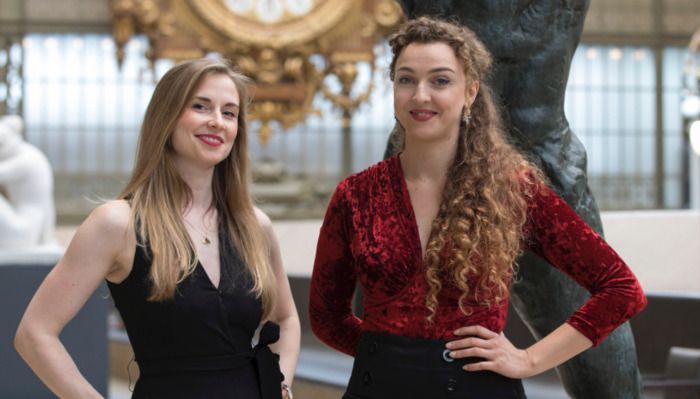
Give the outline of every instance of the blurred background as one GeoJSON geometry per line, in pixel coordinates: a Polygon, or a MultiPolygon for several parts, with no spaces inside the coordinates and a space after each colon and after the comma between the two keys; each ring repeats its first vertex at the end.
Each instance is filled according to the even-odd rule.
{"type": "MultiPolygon", "coordinates": [[[[132,167],[141,119],[157,79],[177,61],[203,56],[227,57],[257,82],[250,141],[255,181],[253,189],[258,204],[273,218],[303,324],[303,348],[296,390],[297,397],[338,398],[349,373],[350,358],[328,351],[312,337],[305,319],[308,283],[320,221],[335,185],[344,177],[381,160],[394,119],[388,68],[390,54],[385,39],[402,19],[400,7],[391,0],[290,1],[82,0],[0,0],[0,115],[20,115],[25,123],[23,138],[48,158],[53,174],[58,243],[66,246],[77,226],[100,201],[115,197],[127,180],[132,167]]],[[[700,347],[700,323],[695,315],[700,314],[700,164],[691,144],[691,132],[700,136],[700,105],[698,86],[700,75],[700,3],[696,0],[594,0],[590,6],[581,42],[572,62],[565,106],[570,125],[588,151],[588,181],[601,209],[607,239],[626,259],[653,300],[643,319],[633,325],[643,374],[667,373],[670,347],[700,347]]],[[[104,335],[96,364],[96,386],[114,398],[126,397],[138,371],[119,320],[102,289],[94,316],[86,317],[104,328],[75,334],[104,335]]],[[[3,298],[21,298],[2,316],[3,334],[12,334],[27,300],[40,280],[38,275],[26,288],[7,278],[3,298]]],[[[8,376],[25,372],[3,335],[0,370],[7,377],[0,386],[0,397],[24,397],[8,386],[25,383],[8,376]]],[[[532,398],[565,397],[554,375],[527,383],[532,398]]],[[[670,395],[663,390],[655,390],[648,395],[670,395]]],[[[528,332],[514,327],[514,335],[528,332]]]]}

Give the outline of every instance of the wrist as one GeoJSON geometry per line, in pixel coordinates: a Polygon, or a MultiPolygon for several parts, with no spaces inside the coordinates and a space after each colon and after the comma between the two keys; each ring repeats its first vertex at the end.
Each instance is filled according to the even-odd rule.
{"type": "Polygon", "coordinates": [[[527,378],[531,377],[540,373],[537,367],[537,362],[530,348],[525,348],[527,349],[523,349],[527,370],[528,368],[527,374],[527,378]]]}
{"type": "Polygon", "coordinates": [[[282,383],[281,385],[281,389],[283,393],[283,396],[288,399],[293,399],[293,395],[292,391],[291,386],[285,383],[282,383]]]}

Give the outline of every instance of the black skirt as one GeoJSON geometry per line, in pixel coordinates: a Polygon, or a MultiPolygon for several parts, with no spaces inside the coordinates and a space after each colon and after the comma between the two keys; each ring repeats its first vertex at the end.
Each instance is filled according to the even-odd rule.
{"type": "Polygon", "coordinates": [[[382,333],[364,332],[359,343],[348,388],[342,399],[413,399],[464,398],[513,399],[526,399],[521,380],[509,378],[490,371],[469,372],[462,369],[463,365],[483,360],[479,358],[451,359],[445,348],[446,341],[414,338],[382,333]]]}

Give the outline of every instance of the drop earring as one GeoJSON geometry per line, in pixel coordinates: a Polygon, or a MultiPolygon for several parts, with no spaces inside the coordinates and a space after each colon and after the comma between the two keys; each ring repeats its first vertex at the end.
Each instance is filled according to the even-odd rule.
{"type": "Polygon", "coordinates": [[[471,119],[471,113],[470,108],[465,108],[465,109],[462,115],[462,122],[464,126],[468,126],[471,119]]]}

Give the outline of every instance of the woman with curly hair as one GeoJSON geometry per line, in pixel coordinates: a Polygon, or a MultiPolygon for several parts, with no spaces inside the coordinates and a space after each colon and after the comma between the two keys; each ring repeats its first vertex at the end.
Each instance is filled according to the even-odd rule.
{"type": "Polygon", "coordinates": [[[424,17],[405,23],[389,41],[393,51],[390,75],[393,85],[400,153],[342,181],[333,195],[321,229],[311,285],[309,318],[315,335],[332,347],[356,358],[345,398],[425,398],[430,397],[525,398],[521,380],[551,369],[588,348],[599,344],[606,335],[643,308],[647,302],[636,278],[620,257],[545,184],[541,173],[507,142],[489,88],[483,83],[490,67],[492,57],[470,29],[424,17]],[[526,248],[543,257],[591,292],[591,298],[558,328],[525,350],[514,347],[502,333],[506,318],[510,284],[517,275],[516,259],[526,248]],[[351,301],[357,279],[363,290],[363,319],[351,312],[351,301]]]}
{"type": "Polygon", "coordinates": [[[96,398],[101,396],[81,374],[59,339],[60,332],[104,280],[123,319],[140,374],[132,398],[220,398],[278,399],[291,397],[290,389],[299,352],[299,321],[270,219],[252,203],[249,189],[246,116],[249,80],[219,60],[201,59],[182,63],[170,69],[158,82],[143,119],[134,171],[118,199],[98,206],[78,229],[65,254],[38,289],[20,323],[15,340],[16,349],[46,385],[61,398],[96,398]],[[254,349],[250,341],[260,325],[260,339],[254,349]]]}

